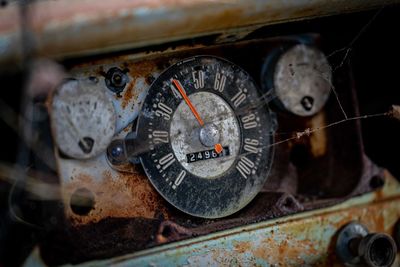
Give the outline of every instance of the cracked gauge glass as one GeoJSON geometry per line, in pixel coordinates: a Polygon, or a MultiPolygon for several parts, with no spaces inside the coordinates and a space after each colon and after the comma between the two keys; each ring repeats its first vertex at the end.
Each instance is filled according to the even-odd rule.
{"type": "Polygon", "coordinates": [[[139,156],[148,178],[161,195],[175,207],[191,215],[209,218],[223,217],[238,211],[251,201],[260,190],[267,178],[272,158],[272,146],[274,127],[270,112],[266,104],[261,98],[256,85],[251,77],[239,67],[223,59],[210,56],[199,56],[184,60],[172,66],[162,73],[153,83],[143,104],[137,127],[137,143],[144,152],[139,156]]]}
{"type": "Polygon", "coordinates": [[[63,83],[54,94],[52,102],[52,117],[51,115],[54,136],[60,151],[69,157],[80,159],[87,159],[98,155],[106,150],[115,132],[115,127],[116,117],[113,105],[102,90],[98,89],[95,83],[79,81],[74,79],[70,79],[63,83]]]}
{"type": "Polygon", "coordinates": [[[331,88],[332,71],[327,59],[321,51],[313,47],[301,44],[291,47],[291,48],[279,56],[273,67],[272,72],[270,67],[272,59],[264,68],[263,79],[267,80],[264,84],[271,84],[266,86],[268,90],[273,90],[278,102],[283,108],[292,113],[299,116],[310,116],[315,114],[321,110],[327,101],[330,94],[331,88]]]}

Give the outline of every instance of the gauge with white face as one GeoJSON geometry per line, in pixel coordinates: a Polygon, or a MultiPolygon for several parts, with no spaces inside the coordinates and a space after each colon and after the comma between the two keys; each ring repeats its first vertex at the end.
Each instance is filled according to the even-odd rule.
{"type": "Polygon", "coordinates": [[[262,187],[268,175],[272,154],[272,144],[274,127],[268,108],[260,97],[256,84],[246,72],[234,64],[222,59],[210,56],[199,56],[184,60],[172,66],[160,75],[151,86],[140,113],[137,126],[137,142],[148,149],[140,155],[141,162],[150,181],[162,196],[173,205],[186,213],[200,217],[215,218],[229,215],[242,208],[252,200],[262,187]]]}
{"type": "MultiPolygon", "coordinates": [[[[303,44],[299,44],[291,48],[281,55],[276,63],[273,74],[273,89],[276,96],[285,109],[294,114],[301,116],[308,116],[313,115],[320,111],[327,101],[330,94],[331,88],[332,71],[327,59],[321,51],[315,48],[303,44]]],[[[263,75],[270,75],[269,72],[263,75]]]]}
{"type": "Polygon", "coordinates": [[[91,82],[87,82],[71,79],[62,84],[54,94],[52,104],[52,123],[55,140],[60,150],[66,155],[73,158],[82,159],[86,159],[96,156],[105,151],[111,140],[114,134],[115,130],[116,117],[113,105],[104,92],[91,82]]]}

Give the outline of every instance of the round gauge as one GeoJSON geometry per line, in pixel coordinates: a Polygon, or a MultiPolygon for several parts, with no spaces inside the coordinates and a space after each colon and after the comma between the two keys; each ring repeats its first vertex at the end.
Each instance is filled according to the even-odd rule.
{"type": "Polygon", "coordinates": [[[80,159],[90,158],[95,156],[106,150],[115,132],[116,115],[112,103],[100,89],[90,82],[85,83],[74,79],[71,79],[62,84],[54,94],[52,104],[52,122],[56,144],[63,153],[70,157],[80,159]]]}
{"type": "Polygon", "coordinates": [[[258,89],[251,77],[242,69],[226,60],[210,56],[199,56],[184,60],[170,67],[153,82],[144,101],[137,125],[137,141],[147,147],[147,151],[140,155],[141,162],[148,177],[153,185],[164,198],[177,208],[191,215],[209,218],[215,218],[229,215],[239,210],[252,200],[265,183],[270,167],[273,150],[271,145],[275,126],[266,103],[261,99],[258,89]]]}
{"type": "MultiPolygon", "coordinates": [[[[300,116],[308,116],[313,115],[320,111],[328,99],[331,89],[331,85],[332,71],[327,59],[322,52],[315,48],[303,44],[299,44],[292,47],[280,56],[276,62],[273,73],[264,73],[264,77],[272,76],[272,87],[277,98],[280,103],[285,109],[294,114],[300,116]]],[[[267,72],[271,70],[267,68],[267,72]]]]}

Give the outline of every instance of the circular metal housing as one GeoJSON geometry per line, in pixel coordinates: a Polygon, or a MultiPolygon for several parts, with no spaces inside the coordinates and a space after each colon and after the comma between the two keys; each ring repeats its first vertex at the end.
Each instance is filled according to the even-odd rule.
{"type": "Polygon", "coordinates": [[[397,248],[395,242],[392,237],[384,233],[369,233],[367,228],[362,224],[355,222],[351,222],[342,228],[338,234],[336,245],[336,252],[338,256],[345,265],[355,267],[359,266],[380,267],[391,267],[396,257],[397,248]]]}
{"type": "Polygon", "coordinates": [[[351,251],[350,247],[350,243],[352,240],[361,239],[367,236],[369,232],[367,228],[363,225],[355,222],[352,222],[342,228],[339,233],[336,244],[336,252],[340,259],[345,263],[350,266],[358,266],[361,262],[361,258],[356,254],[351,251]]]}
{"type": "Polygon", "coordinates": [[[52,114],[51,118],[55,140],[60,150],[69,157],[80,159],[85,159],[93,157],[106,150],[115,132],[116,116],[113,105],[102,90],[100,90],[93,83],[80,81],[72,79],[62,84],[54,94],[52,104],[52,114]]]}
{"type": "Polygon", "coordinates": [[[184,60],[172,66],[162,73],[151,85],[139,116],[137,127],[137,143],[140,143],[144,151],[140,156],[141,162],[148,177],[160,194],[175,207],[191,215],[209,218],[215,218],[229,215],[241,209],[252,200],[262,187],[267,178],[273,153],[272,144],[275,125],[267,105],[263,101],[253,80],[244,70],[226,60],[210,56],[199,56],[184,60]],[[184,94],[203,120],[202,124],[197,119],[185,99],[184,94]],[[217,143],[223,146],[222,153],[217,153],[214,147],[217,143]],[[180,92],[175,83],[180,83],[184,95],[180,92]]]}
{"type": "Polygon", "coordinates": [[[204,125],[200,130],[200,140],[203,145],[211,147],[215,145],[219,142],[220,138],[220,131],[216,125],[212,123],[211,123],[204,125]]]}
{"type": "Polygon", "coordinates": [[[298,44],[288,49],[282,54],[270,56],[277,58],[274,60],[268,60],[262,74],[264,80],[272,79],[272,82],[265,82],[264,86],[269,90],[273,90],[273,93],[276,97],[279,103],[283,108],[292,113],[299,116],[310,116],[315,114],[321,110],[327,101],[332,87],[332,71],[327,59],[321,51],[313,47],[302,44],[298,44]],[[273,68],[268,65],[274,64],[273,68]]]}

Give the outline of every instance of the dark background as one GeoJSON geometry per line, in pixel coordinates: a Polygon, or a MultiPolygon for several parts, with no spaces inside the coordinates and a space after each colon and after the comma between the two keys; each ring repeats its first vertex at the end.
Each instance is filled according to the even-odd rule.
{"type": "MultiPolygon", "coordinates": [[[[373,10],[357,13],[329,17],[268,27],[266,29],[271,35],[292,34],[307,32],[316,32],[322,35],[324,47],[327,54],[331,52],[348,46],[356,36],[360,36],[352,44],[351,49],[346,61],[352,65],[359,101],[361,115],[386,112],[392,104],[400,105],[400,88],[399,84],[400,74],[400,40],[399,36],[400,16],[400,6],[390,6],[380,10],[373,10]]],[[[8,197],[11,186],[0,179],[0,266],[19,266],[30,252],[33,245],[50,231],[45,228],[33,228],[15,221],[10,215],[8,205],[8,197]]],[[[389,169],[396,177],[400,179],[400,165],[398,153],[400,152],[400,121],[388,118],[373,118],[362,121],[363,136],[366,153],[375,162],[379,165],[389,169]]],[[[20,112],[21,98],[21,93],[26,76],[22,72],[14,74],[0,73],[0,99],[6,103],[16,112],[20,112]]],[[[1,143],[0,161],[11,163],[21,160],[18,152],[27,150],[12,129],[0,117],[1,143]]],[[[26,201],[23,194],[16,189],[14,200],[26,213],[26,218],[31,218],[38,223],[47,219],[46,207],[39,202],[26,201]]],[[[345,49],[330,59],[334,68],[339,64],[345,55],[345,49]]],[[[5,107],[0,105],[0,110],[4,111],[5,107]]]]}

